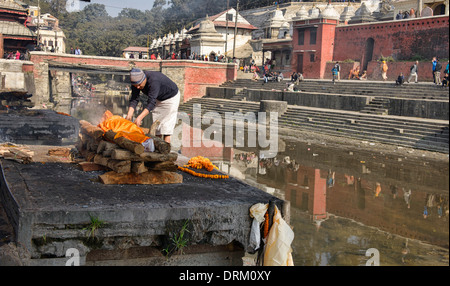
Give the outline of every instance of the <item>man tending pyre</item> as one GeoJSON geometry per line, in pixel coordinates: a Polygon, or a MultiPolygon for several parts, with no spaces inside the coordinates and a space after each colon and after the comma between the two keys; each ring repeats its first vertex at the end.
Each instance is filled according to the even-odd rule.
{"type": "Polygon", "coordinates": [[[170,143],[174,128],[176,123],[178,110],[180,99],[180,93],[176,84],[162,73],[153,71],[143,71],[134,67],[130,73],[130,78],[132,89],[128,113],[126,119],[132,120],[136,107],[141,99],[145,107],[139,116],[138,115],[134,122],[140,127],[144,118],[152,111],[153,121],[157,120],[161,123],[156,131],[156,135],[162,137],[166,142],[170,143]]]}

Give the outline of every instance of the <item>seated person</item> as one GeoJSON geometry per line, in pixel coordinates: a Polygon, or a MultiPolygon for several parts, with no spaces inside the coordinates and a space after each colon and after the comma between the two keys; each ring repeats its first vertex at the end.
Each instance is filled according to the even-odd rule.
{"type": "Polygon", "coordinates": [[[258,80],[259,76],[257,72],[255,71],[253,71],[253,75],[252,79],[254,80],[258,80]]]}
{"type": "Polygon", "coordinates": [[[351,70],[349,74],[349,78],[347,79],[351,79],[355,78],[357,79],[361,78],[359,76],[360,71],[358,67],[354,68],[356,69],[351,70]]]}
{"type": "Polygon", "coordinates": [[[363,71],[362,76],[361,74],[360,80],[367,80],[367,71],[363,71]]]}
{"type": "Polygon", "coordinates": [[[402,85],[404,82],[404,77],[403,73],[400,73],[400,74],[397,79],[396,81],[396,85],[402,85]]]}
{"type": "Polygon", "coordinates": [[[298,77],[297,73],[295,71],[291,76],[291,82],[296,82],[298,77]]]}
{"type": "Polygon", "coordinates": [[[449,74],[447,73],[446,72],[442,80],[442,87],[448,87],[449,85],[449,74]]]}

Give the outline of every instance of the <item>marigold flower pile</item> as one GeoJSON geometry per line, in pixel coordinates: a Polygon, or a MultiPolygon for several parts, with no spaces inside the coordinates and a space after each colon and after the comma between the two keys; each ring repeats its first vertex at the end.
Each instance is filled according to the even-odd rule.
{"type": "Polygon", "coordinates": [[[219,169],[207,158],[205,158],[201,156],[191,158],[188,162],[188,164],[182,167],[179,166],[178,169],[179,169],[190,174],[194,176],[205,178],[218,179],[225,179],[230,177],[228,175],[214,174],[208,174],[198,173],[190,169],[189,168],[189,167],[195,169],[201,169],[205,168],[209,173],[215,169],[219,169]]]}

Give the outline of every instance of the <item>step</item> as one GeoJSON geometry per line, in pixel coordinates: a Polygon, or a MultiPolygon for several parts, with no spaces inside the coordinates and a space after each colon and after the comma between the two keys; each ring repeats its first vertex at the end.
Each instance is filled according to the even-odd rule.
{"type": "Polygon", "coordinates": [[[368,124],[361,123],[357,124],[352,124],[345,120],[335,120],[323,119],[311,117],[306,117],[302,119],[293,120],[290,118],[282,118],[278,119],[280,124],[292,124],[296,125],[297,123],[300,125],[307,123],[308,124],[317,124],[326,125],[335,128],[342,128],[346,127],[353,130],[358,131],[364,130],[369,132],[378,133],[383,130],[383,134],[389,135],[391,132],[393,136],[398,136],[402,138],[410,138],[416,140],[421,139],[424,137],[429,137],[429,141],[443,143],[448,143],[448,138],[436,137],[436,132],[425,130],[422,132],[415,132],[401,128],[397,126],[388,126],[368,124]],[[402,130],[402,133],[399,131],[402,130]]]}
{"type": "MultiPolygon", "coordinates": [[[[415,136],[434,136],[436,139],[436,132],[430,131],[425,127],[418,126],[406,127],[402,124],[398,124],[384,123],[384,125],[380,125],[380,123],[374,122],[370,120],[363,121],[359,118],[355,118],[349,119],[349,117],[343,118],[337,118],[335,116],[331,119],[339,121],[338,124],[345,124],[349,122],[349,120],[353,120],[355,123],[354,127],[360,127],[364,126],[373,128],[378,129],[382,128],[388,132],[392,132],[392,130],[402,130],[405,136],[409,132],[414,131],[415,136]],[[424,132],[421,134],[416,135],[418,131],[424,132]]],[[[219,113],[230,112],[234,112],[240,109],[244,112],[258,112],[258,107],[256,106],[250,109],[242,107],[242,104],[239,105],[227,104],[227,108],[221,107],[215,102],[210,104],[204,102],[202,105],[204,107],[201,109],[205,112],[213,110],[219,113]],[[221,108],[217,110],[215,110],[216,108],[221,108]]],[[[305,121],[308,115],[302,114],[297,114],[293,115],[288,111],[286,115],[285,115],[280,118],[280,122],[287,121],[297,120],[301,122],[305,121]]],[[[322,120],[324,122],[330,122],[329,114],[327,115],[319,115],[323,117],[317,117],[317,114],[313,115],[309,114],[309,117],[314,117],[314,122],[318,122],[322,120]]],[[[436,128],[436,126],[432,126],[432,128],[436,128]]],[[[448,138],[445,140],[448,141],[448,138]]]]}
{"type": "Polygon", "coordinates": [[[356,134],[355,130],[347,130],[343,128],[338,128],[321,125],[304,125],[306,124],[298,125],[283,125],[287,127],[299,129],[298,128],[309,130],[316,132],[327,131],[327,135],[332,135],[342,137],[356,138],[356,139],[376,141],[378,142],[416,148],[421,149],[436,151],[448,154],[448,143],[436,143],[426,140],[419,142],[415,140],[410,140],[407,138],[403,138],[398,139],[392,138],[384,133],[380,134],[379,133],[359,131],[356,134]],[[336,131],[337,128],[340,131],[336,131]]]}

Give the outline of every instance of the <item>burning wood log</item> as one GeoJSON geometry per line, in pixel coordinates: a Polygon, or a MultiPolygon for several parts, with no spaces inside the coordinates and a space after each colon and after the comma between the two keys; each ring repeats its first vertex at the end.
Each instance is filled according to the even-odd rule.
{"type": "Polygon", "coordinates": [[[116,133],[110,130],[105,133],[104,137],[111,142],[115,143],[121,147],[130,151],[138,155],[144,153],[145,149],[143,145],[139,143],[130,140],[124,137],[120,137],[115,139],[114,138],[116,135],[116,133]]]}
{"type": "Polygon", "coordinates": [[[99,176],[100,181],[104,184],[110,185],[125,184],[142,184],[146,185],[151,184],[173,184],[182,183],[183,179],[182,175],[174,172],[160,171],[149,171],[144,173],[138,174],[129,173],[123,174],[119,174],[113,171],[112,171],[99,176]]]}
{"type": "Polygon", "coordinates": [[[112,159],[101,156],[103,155],[96,154],[94,157],[94,163],[104,166],[109,168],[117,173],[130,173],[131,171],[131,161],[117,160],[112,159]]]}
{"type": "Polygon", "coordinates": [[[154,152],[145,152],[140,155],[134,154],[131,152],[127,150],[119,149],[114,149],[111,155],[111,158],[118,160],[142,161],[147,162],[161,162],[168,161],[175,162],[178,156],[177,153],[162,154],[154,152]]]}
{"type": "Polygon", "coordinates": [[[174,172],[178,170],[178,166],[173,162],[169,161],[166,161],[162,162],[146,162],[144,163],[146,167],[150,170],[166,171],[170,171],[174,172]]]}
{"type": "Polygon", "coordinates": [[[30,108],[34,107],[34,103],[32,101],[28,100],[15,100],[11,101],[7,100],[1,100],[1,105],[7,107],[5,106],[12,107],[25,107],[30,108]]]}
{"type": "Polygon", "coordinates": [[[102,139],[104,133],[102,129],[96,126],[95,126],[88,122],[84,120],[80,120],[80,129],[81,133],[85,134],[94,139],[100,141],[98,140],[102,139]]]}
{"type": "Polygon", "coordinates": [[[117,144],[102,140],[99,144],[96,152],[98,153],[96,154],[101,154],[105,157],[111,157],[112,151],[116,149],[120,148],[117,144]]]}

